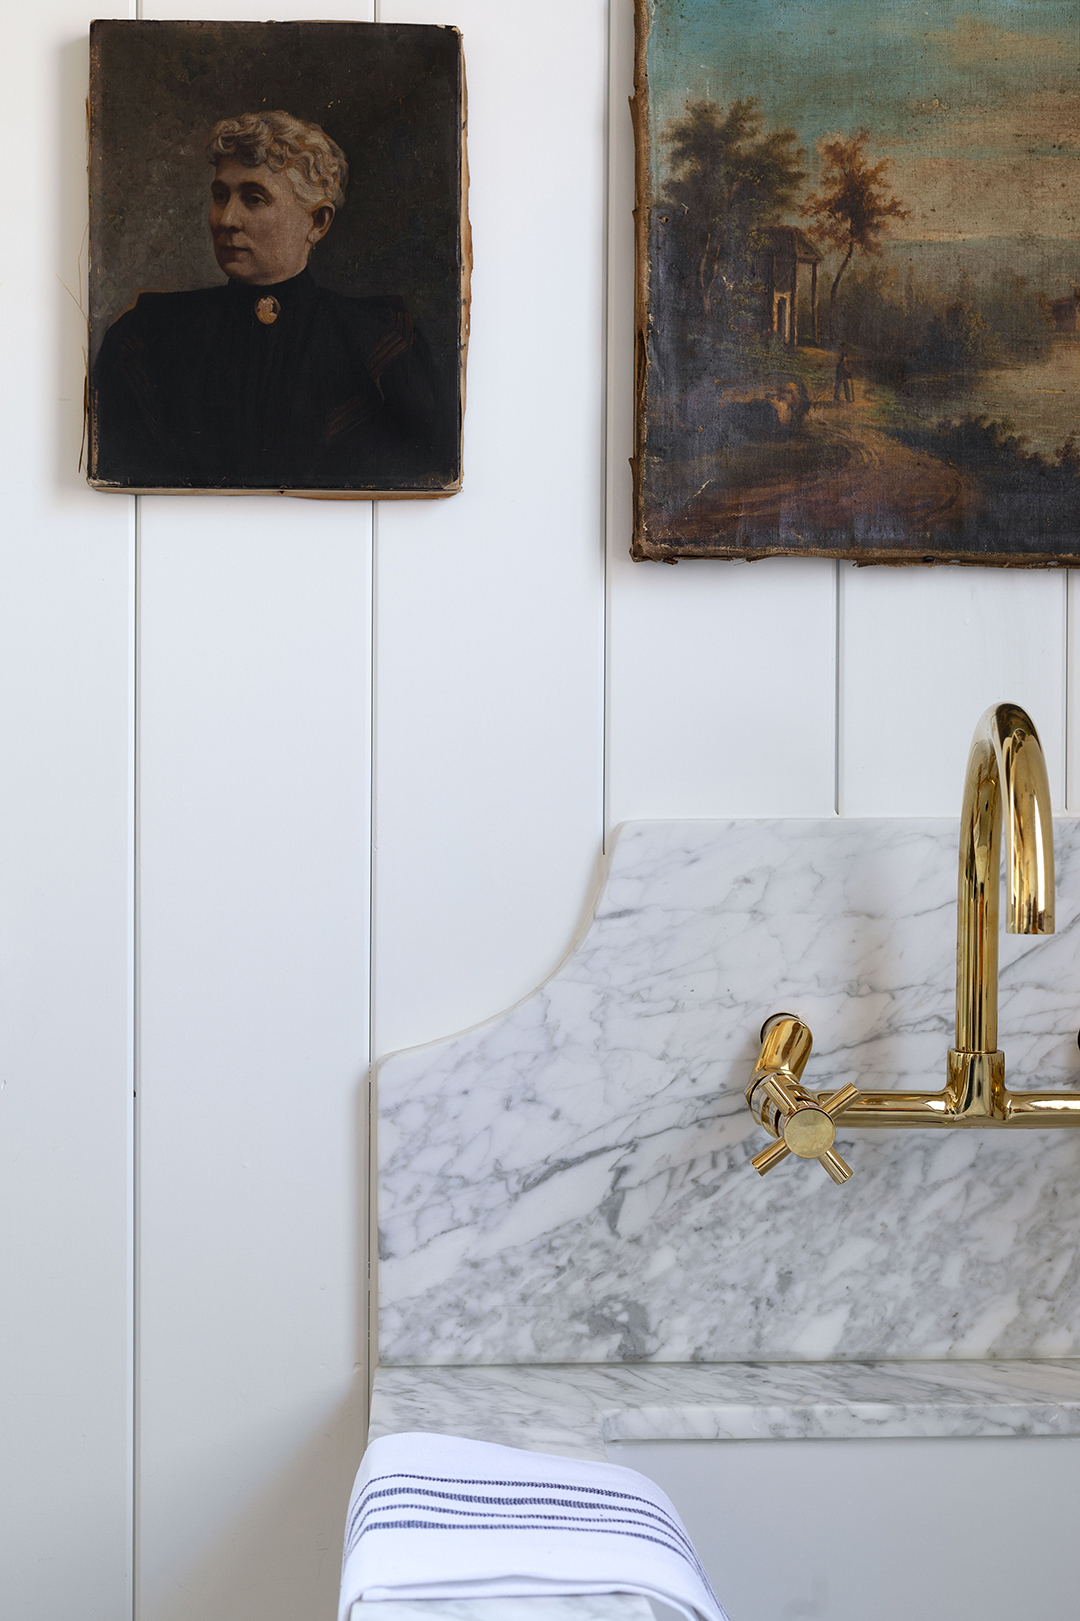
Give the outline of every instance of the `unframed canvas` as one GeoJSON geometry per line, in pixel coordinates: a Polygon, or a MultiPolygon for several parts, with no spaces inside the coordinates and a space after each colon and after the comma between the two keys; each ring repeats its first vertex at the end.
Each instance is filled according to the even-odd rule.
{"type": "Polygon", "coordinates": [[[1080,115],[1076,0],[987,0],[966,9],[945,1],[860,0],[793,8],[784,0],[636,0],[637,330],[634,558],[657,559],[814,554],[872,562],[1075,563],[1080,553],[1080,115]]]}
{"type": "Polygon", "coordinates": [[[100,490],[303,494],[360,498],[449,495],[460,487],[469,258],[465,205],[464,82],[460,33],[450,27],[326,22],[279,23],[104,21],[91,25],[90,286],[90,482],[100,490]]]}

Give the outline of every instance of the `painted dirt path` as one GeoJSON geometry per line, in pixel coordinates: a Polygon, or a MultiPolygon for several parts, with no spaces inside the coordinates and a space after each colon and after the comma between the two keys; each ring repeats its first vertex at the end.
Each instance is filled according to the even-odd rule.
{"type": "Polygon", "coordinates": [[[734,484],[715,475],[715,461],[704,457],[695,465],[703,479],[691,501],[664,525],[664,538],[686,541],[724,534],[732,536],[781,535],[785,541],[841,533],[856,537],[861,545],[880,544],[884,547],[915,534],[938,535],[959,530],[977,512],[980,502],[976,482],[964,471],[931,454],[907,448],[872,424],[877,402],[872,387],[857,382],[855,403],[834,403],[832,397],[815,397],[803,431],[804,453],[816,443],[821,449],[822,471],[785,472],[783,441],[777,444],[775,475],[754,483],[734,484]]]}

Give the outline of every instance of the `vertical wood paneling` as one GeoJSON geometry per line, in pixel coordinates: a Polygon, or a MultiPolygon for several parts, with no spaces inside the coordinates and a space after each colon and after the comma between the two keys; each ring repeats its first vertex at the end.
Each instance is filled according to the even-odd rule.
{"type": "Polygon", "coordinates": [[[823,560],[769,560],[750,566],[704,561],[669,566],[628,561],[618,549],[610,559],[609,825],[639,817],[828,816],[834,809],[834,568],[823,560]]]}
{"type": "Polygon", "coordinates": [[[375,976],[376,1046],[381,1052],[441,1035],[492,1013],[532,988],[567,947],[588,896],[600,840],[602,550],[602,298],[605,0],[555,0],[539,15],[527,8],[466,0],[449,10],[440,0],[381,0],[382,21],[454,21],[463,31],[468,76],[471,197],[475,260],[463,493],[444,503],[383,503],[378,518],[375,976]]]}
{"type": "Polygon", "coordinates": [[[1065,616],[1067,577],[1062,571],[1011,571],[971,568],[855,568],[844,563],[841,567],[840,806],[843,815],[958,815],[968,748],[978,716],[994,701],[1016,701],[1029,709],[1045,748],[1055,809],[1064,808],[1065,616]]]}
{"type": "Polygon", "coordinates": [[[8,226],[0,346],[3,488],[0,563],[0,1133],[0,1611],[20,1621],[53,1621],[74,1607],[90,1621],[113,1621],[130,1613],[129,1246],[131,847],[131,502],[90,493],[79,470],[84,370],[86,28],[92,11],[66,0],[7,9],[0,66],[0,111],[6,152],[34,155],[8,226]]]}
{"type": "MultiPolygon", "coordinates": [[[[365,1437],[363,1115],[368,1037],[371,506],[268,498],[150,499],[143,501],[141,778],[140,1621],[326,1621],[335,1614],[344,1505],[365,1437]]],[[[283,16],[372,20],[373,5],[303,0],[283,16]]],[[[202,8],[202,15],[262,21],[266,7],[234,2],[202,8]]],[[[146,2],[144,16],[190,18],[189,5],[146,2]]]]}
{"type": "Polygon", "coordinates": [[[1066,715],[1066,782],[1067,808],[1070,814],[1080,813],[1080,684],[1080,597],[1080,571],[1068,570],[1066,588],[1067,598],[1066,691],[1065,705],[1066,715]]]}
{"type": "Polygon", "coordinates": [[[362,1241],[364,1200],[360,1110],[367,1051],[369,505],[159,497],[143,499],[141,583],[140,814],[140,1621],[279,1621],[332,1616],[345,1500],[363,1443],[362,1241]]]}
{"type": "Polygon", "coordinates": [[[834,566],[825,560],[770,560],[751,565],[704,561],[670,565],[630,562],[631,487],[628,463],[633,444],[633,147],[627,100],[633,89],[633,19],[630,5],[612,7],[609,216],[608,407],[608,639],[607,826],[629,818],[831,814],[834,805],[835,615],[834,566]]]}

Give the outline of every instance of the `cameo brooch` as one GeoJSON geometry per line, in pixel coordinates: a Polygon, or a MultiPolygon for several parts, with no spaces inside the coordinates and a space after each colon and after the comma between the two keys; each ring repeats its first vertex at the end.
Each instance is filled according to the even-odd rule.
{"type": "Polygon", "coordinates": [[[255,306],[255,313],[260,323],[268,326],[274,324],[281,312],[281,306],[276,297],[268,295],[259,299],[255,306]]]}

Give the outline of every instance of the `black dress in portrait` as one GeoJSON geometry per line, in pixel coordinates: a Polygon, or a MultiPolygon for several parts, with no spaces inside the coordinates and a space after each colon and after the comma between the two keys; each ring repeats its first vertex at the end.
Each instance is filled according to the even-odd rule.
{"type": "Polygon", "coordinates": [[[351,298],[320,287],[307,271],[273,287],[234,282],[196,292],[144,293],[107,331],[92,377],[94,483],[121,488],[440,491],[456,483],[459,463],[458,402],[439,379],[429,351],[399,298],[351,298]]]}

